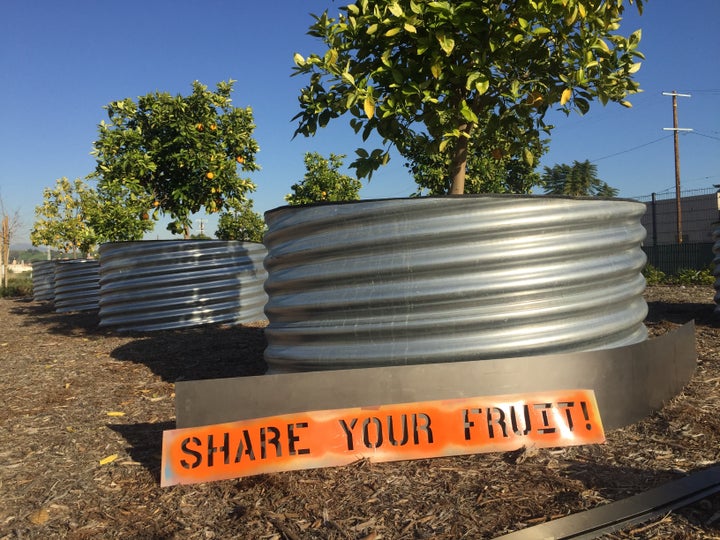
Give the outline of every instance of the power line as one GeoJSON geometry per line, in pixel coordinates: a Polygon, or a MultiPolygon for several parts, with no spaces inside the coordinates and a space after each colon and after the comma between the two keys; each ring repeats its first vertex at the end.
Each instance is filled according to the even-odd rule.
{"type": "Polygon", "coordinates": [[[720,141],[720,137],[718,137],[702,133],[695,130],[691,133],[697,135],[711,139],[720,141]]]}
{"type": "Polygon", "coordinates": [[[595,162],[613,157],[634,151],[650,145],[667,139],[674,135],[667,135],[662,137],[648,142],[625,150],[608,155],[597,158],[589,161],[595,162]]]}

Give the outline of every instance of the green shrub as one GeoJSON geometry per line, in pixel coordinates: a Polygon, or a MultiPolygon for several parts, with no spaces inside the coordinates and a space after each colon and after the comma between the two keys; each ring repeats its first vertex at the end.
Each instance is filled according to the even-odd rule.
{"type": "Polygon", "coordinates": [[[656,285],[661,284],[665,282],[667,278],[666,274],[660,270],[649,264],[647,264],[643,270],[642,273],[645,278],[647,285],[656,285]]]}
{"type": "Polygon", "coordinates": [[[4,280],[0,285],[0,297],[15,297],[32,296],[33,292],[32,283],[31,272],[25,272],[20,274],[8,273],[8,286],[4,288],[4,280]]]}
{"type": "Polygon", "coordinates": [[[674,282],[681,285],[713,285],[715,282],[715,277],[710,269],[708,268],[702,270],[686,269],[681,269],[674,277],[674,282]]]}

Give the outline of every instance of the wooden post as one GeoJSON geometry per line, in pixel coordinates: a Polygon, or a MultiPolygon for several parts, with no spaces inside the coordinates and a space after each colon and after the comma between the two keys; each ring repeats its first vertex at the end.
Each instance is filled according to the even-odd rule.
{"type": "Polygon", "coordinates": [[[676,210],[677,232],[677,243],[681,245],[683,241],[682,222],[681,191],[680,180],[679,146],[678,120],[677,105],[677,94],[675,91],[672,96],[673,116],[674,149],[675,165],[676,210]]]}

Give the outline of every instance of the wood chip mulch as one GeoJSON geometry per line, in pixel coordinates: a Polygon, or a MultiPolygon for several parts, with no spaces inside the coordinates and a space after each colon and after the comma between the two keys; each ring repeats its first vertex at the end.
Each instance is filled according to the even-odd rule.
{"type": "MultiPolygon", "coordinates": [[[[174,381],[260,374],[266,369],[261,356],[265,343],[262,325],[218,326],[143,334],[122,334],[98,327],[97,314],[56,314],[50,306],[25,299],[0,299],[0,540],[20,538],[117,539],[217,539],[238,538],[276,540],[315,539],[487,539],[628,497],[720,462],[720,315],[714,315],[713,287],[649,287],[646,294],[650,311],[646,324],[656,336],[695,318],[698,353],[698,368],[688,387],[656,414],[632,426],[607,432],[607,444],[379,464],[359,461],[351,466],[273,474],[196,485],[159,488],[161,432],[174,428],[174,381]]],[[[720,539],[720,495],[716,494],[663,517],[602,538],[720,539]]]]}

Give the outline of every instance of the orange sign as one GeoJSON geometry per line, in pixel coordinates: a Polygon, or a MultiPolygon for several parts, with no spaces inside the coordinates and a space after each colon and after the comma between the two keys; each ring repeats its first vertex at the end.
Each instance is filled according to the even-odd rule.
{"type": "Polygon", "coordinates": [[[515,450],[524,447],[552,447],[602,443],[605,437],[593,390],[571,390],[529,394],[468,398],[308,412],[166,431],[163,436],[161,485],[190,484],[274,472],[344,465],[363,458],[378,462],[515,450]]]}

